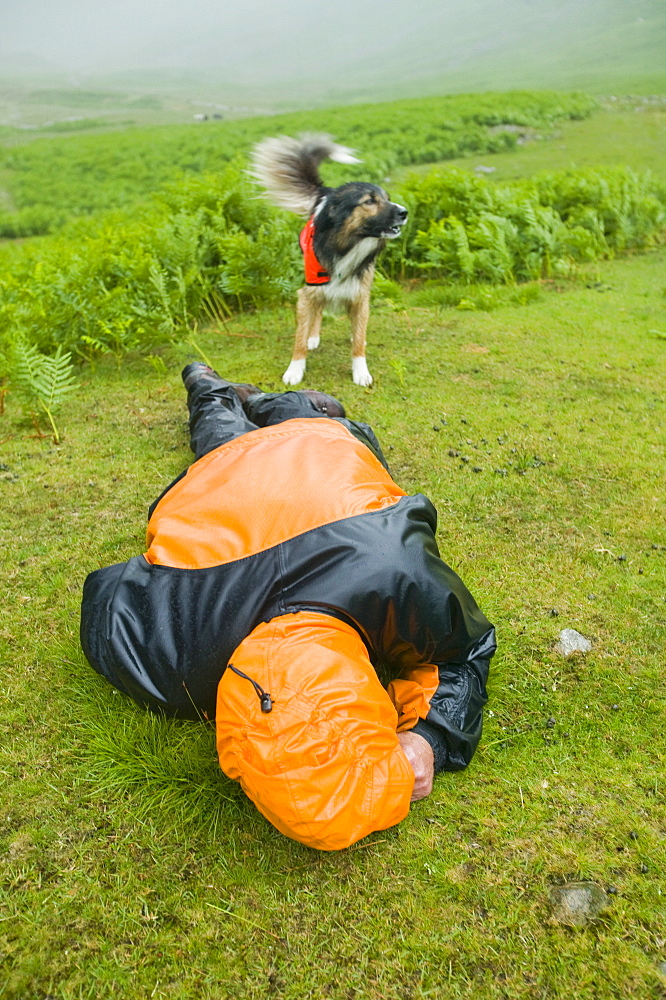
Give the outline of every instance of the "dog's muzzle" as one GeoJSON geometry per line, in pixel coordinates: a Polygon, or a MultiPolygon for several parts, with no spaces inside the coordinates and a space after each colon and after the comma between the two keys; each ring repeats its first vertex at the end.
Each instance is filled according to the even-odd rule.
{"type": "Polygon", "coordinates": [[[381,237],[388,239],[396,238],[400,235],[402,226],[405,224],[408,216],[408,211],[405,207],[391,202],[392,214],[392,224],[382,231],[381,237]]]}

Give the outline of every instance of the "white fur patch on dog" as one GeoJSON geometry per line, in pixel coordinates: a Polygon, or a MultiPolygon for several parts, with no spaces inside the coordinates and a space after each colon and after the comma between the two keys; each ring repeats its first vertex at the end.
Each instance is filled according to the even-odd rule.
{"type": "Polygon", "coordinates": [[[335,272],[332,276],[333,280],[343,281],[356,271],[359,266],[369,257],[377,251],[378,239],[373,237],[366,237],[358,242],[353,248],[338,261],[335,268],[335,272]]]}
{"type": "Polygon", "coordinates": [[[314,350],[318,348],[320,343],[320,335],[309,337],[307,341],[307,346],[308,350],[314,350]]]}
{"type": "Polygon", "coordinates": [[[352,374],[353,382],[357,385],[366,387],[372,385],[373,379],[368,369],[365,357],[353,357],[352,362],[352,374]]]}
{"type": "Polygon", "coordinates": [[[342,281],[333,279],[329,284],[321,286],[324,295],[325,303],[325,307],[329,312],[336,313],[343,312],[348,308],[350,303],[359,296],[361,289],[361,280],[355,276],[342,281]]]}
{"type": "Polygon", "coordinates": [[[375,237],[367,237],[362,240],[343,257],[339,260],[328,284],[320,286],[328,310],[335,312],[348,308],[349,303],[358,298],[361,293],[363,279],[354,273],[361,263],[375,252],[378,241],[375,237]]]}
{"type": "Polygon", "coordinates": [[[306,359],[299,359],[297,360],[292,360],[289,365],[282,378],[284,384],[289,385],[297,385],[302,381],[306,367],[306,359]]]}

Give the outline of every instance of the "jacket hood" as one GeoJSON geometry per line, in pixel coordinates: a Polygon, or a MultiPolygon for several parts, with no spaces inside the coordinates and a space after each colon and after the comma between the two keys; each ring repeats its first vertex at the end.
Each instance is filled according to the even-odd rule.
{"type": "Polygon", "coordinates": [[[283,834],[311,847],[326,850],[343,849],[371,833],[397,824],[407,815],[415,776],[396,738],[397,712],[371,665],[365,645],[352,627],[328,615],[299,611],[259,625],[236,649],[218,687],[216,722],[218,756],[223,772],[238,782],[262,814],[283,834]]]}

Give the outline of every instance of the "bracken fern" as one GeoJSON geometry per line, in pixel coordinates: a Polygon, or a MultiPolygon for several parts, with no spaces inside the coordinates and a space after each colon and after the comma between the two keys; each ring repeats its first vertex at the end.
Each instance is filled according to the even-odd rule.
{"type": "Polygon", "coordinates": [[[54,411],[61,406],[77,386],[73,373],[71,354],[59,347],[53,356],[42,354],[36,347],[19,337],[12,345],[12,369],[10,373],[11,384],[46,414],[53,432],[53,440],[57,445],[60,441],[60,434],[54,419],[54,411]]]}

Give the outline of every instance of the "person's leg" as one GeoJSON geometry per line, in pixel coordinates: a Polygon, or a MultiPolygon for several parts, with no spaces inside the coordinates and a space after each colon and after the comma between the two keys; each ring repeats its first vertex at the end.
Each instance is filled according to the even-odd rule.
{"type": "Polygon", "coordinates": [[[243,405],[245,413],[252,422],[260,427],[274,425],[289,419],[331,417],[329,418],[345,417],[345,410],[341,403],[333,397],[323,393],[311,390],[292,391],[276,393],[262,393],[255,395],[249,395],[243,405]]]}
{"type": "Polygon", "coordinates": [[[277,424],[289,419],[302,418],[345,418],[345,412],[342,403],[330,395],[313,390],[307,390],[266,393],[254,385],[232,383],[223,379],[212,369],[201,363],[194,363],[183,369],[182,378],[187,390],[190,419],[191,448],[197,459],[230,440],[257,428],[277,424]]]}
{"type": "Polygon", "coordinates": [[[345,426],[355,437],[369,448],[387,470],[388,465],[374,431],[368,424],[347,419],[343,405],[337,399],[324,393],[312,390],[293,390],[279,393],[259,393],[255,395],[250,394],[243,404],[243,409],[252,422],[260,427],[274,425],[289,419],[315,417],[327,417],[336,419],[345,426]]]}
{"type": "Polygon", "coordinates": [[[257,424],[247,417],[240,399],[249,394],[261,394],[261,390],[254,386],[246,385],[236,385],[222,379],[209,367],[200,363],[194,363],[184,368],[182,376],[188,395],[190,446],[197,460],[221,445],[257,428],[257,424]]]}

